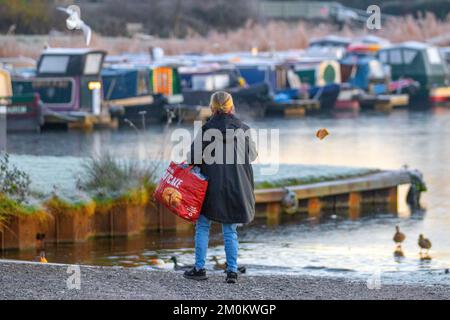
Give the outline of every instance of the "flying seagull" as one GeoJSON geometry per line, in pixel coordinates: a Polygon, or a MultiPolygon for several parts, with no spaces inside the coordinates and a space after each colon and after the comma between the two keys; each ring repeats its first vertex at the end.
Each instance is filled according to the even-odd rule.
{"type": "Polygon", "coordinates": [[[64,12],[69,15],[69,16],[66,21],[67,28],[70,30],[82,30],[83,33],[86,41],[86,45],[89,46],[92,36],[92,31],[90,27],[83,21],[81,19],[81,11],[79,6],[75,5],[72,5],[67,8],[59,7],[57,7],[57,10],[64,12]]]}

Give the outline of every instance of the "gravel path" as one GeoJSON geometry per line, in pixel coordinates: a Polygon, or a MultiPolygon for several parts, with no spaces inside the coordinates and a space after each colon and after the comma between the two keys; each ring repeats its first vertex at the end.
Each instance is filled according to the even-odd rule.
{"type": "Polygon", "coordinates": [[[7,299],[162,299],[166,300],[179,299],[219,299],[361,299],[450,299],[450,288],[442,285],[425,286],[407,285],[382,285],[381,290],[369,290],[364,282],[355,282],[341,279],[318,277],[274,276],[241,276],[237,285],[231,285],[224,283],[224,276],[219,274],[210,275],[209,281],[197,282],[184,279],[181,272],[167,271],[152,271],[121,268],[81,266],[81,290],[67,288],[66,280],[71,275],[67,273],[68,265],[42,264],[26,263],[0,260],[0,300],[7,299]]]}

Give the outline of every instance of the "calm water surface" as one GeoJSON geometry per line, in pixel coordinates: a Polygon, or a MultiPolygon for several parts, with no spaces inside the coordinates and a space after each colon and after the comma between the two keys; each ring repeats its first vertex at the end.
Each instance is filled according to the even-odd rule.
{"type": "MultiPolygon", "coordinates": [[[[442,109],[428,112],[413,112],[398,111],[388,115],[365,115],[354,118],[330,118],[278,119],[249,121],[254,128],[280,128],[280,162],[397,169],[406,164],[423,172],[429,191],[422,196],[426,211],[411,213],[402,200],[399,216],[381,212],[372,212],[356,220],[350,220],[345,213],[336,215],[326,214],[318,220],[310,220],[301,216],[293,218],[277,227],[256,223],[240,230],[241,247],[240,254],[240,264],[248,265],[249,273],[256,274],[286,273],[291,274],[332,275],[356,278],[367,277],[380,270],[382,280],[393,282],[450,283],[450,275],[443,273],[450,264],[450,110],[442,109]],[[393,257],[394,246],[392,239],[396,223],[400,225],[407,236],[404,246],[405,258],[398,260],[393,257]],[[420,232],[430,238],[433,244],[431,261],[420,261],[417,239],[420,232]],[[316,130],[323,127],[329,130],[330,136],[322,142],[315,138],[316,130]]],[[[90,133],[50,131],[40,135],[16,134],[8,136],[8,149],[10,153],[21,154],[67,156],[88,156],[108,151],[118,156],[143,159],[150,158],[169,157],[169,152],[163,152],[165,146],[169,145],[169,129],[159,126],[148,129],[143,135],[131,130],[121,131],[99,131],[90,133]]],[[[151,268],[149,260],[157,257],[167,261],[173,255],[177,255],[182,263],[193,263],[192,235],[152,234],[128,240],[98,240],[78,245],[50,246],[47,254],[50,261],[93,264],[116,265],[151,268]]],[[[218,232],[212,237],[208,268],[213,269],[212,256],[216,256],[223,261],[224,256],[220,233],[218,232]]],[[[32,259],[35,252],[12,252],[3,254],[7,258],[32,259]]],[[[262,157],[259,161],[264,163],[270,159],[262,157]]],[[[404,198],[406,190],[402,190],[400,196],[404,198]]]]}

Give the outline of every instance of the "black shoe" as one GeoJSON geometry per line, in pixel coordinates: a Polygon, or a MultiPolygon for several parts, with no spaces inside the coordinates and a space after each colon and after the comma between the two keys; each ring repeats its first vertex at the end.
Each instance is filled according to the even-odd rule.
{"type": "Polygon", "coordinates": [[[233,272],[227,272],[226,282],[230,284],[234,284],[237,283],[238,276],[237,273],[233,272]]]}
{"type": "MultiPolygon", "coordinates": [[[[246,267],[244,266],[238,266],[238,272],[242,274],[245,274],[246,272],[246,267]]],[[[227,269],[227,263],[225,263],[225,268],[224,273],[227,273],[226,267],[227,269]]]]}
{"type": "Polygon", "coordinates": [[[184,278],[194,280],[200,281],[203,280],[207,280],[206,271],[205,269],[197,270],[195,267],[190,270],[184,272],[184,278]]]}

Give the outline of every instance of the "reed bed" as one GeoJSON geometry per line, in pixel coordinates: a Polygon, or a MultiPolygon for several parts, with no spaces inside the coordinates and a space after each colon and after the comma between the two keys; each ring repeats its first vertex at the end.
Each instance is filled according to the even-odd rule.
{"type": "MultiPolygon", "coordinates": [[[[326,23],[313,24],[306,22],[294,22],[273,21],[263,24],[248,21],[243,28],[223,33],[212,31],[205,37],[191,32],[186,38],[162,38],[146,37],[126,38],[122,37],[110,38],[94,34],[91,47],[106,50],[111,54],[119,54],[123,52],[144,52],[154,45],[163,48],[167,54],[180,54],[190,52],[196,52],[219,53],[237,51],[247,51],[254,47],[258,47],[261,51],[299,49],[304,49],[312,38],[332,34],[350,37],[355,37],[370,33],[397,42],[413,40],[420,41],[425,41],[435,37],[450,34],[450,14],[445,20],[438,20],[433,13],[426,13],[415,18],[410,15],[389,20],[383,25],[381,30],[371,31],[363,27],[358,28],[346,26],[340,30],[334,25],[326,23]]],[[[46,36],[0,36],[0,57],[22,56],[36,59],[44,46],[57,47],[83,47],[84,43],[80,33],[75,32],[69,35],[57,33],[46,36]]],[[[444,41],[441,45],[450,45],[450,41],[444,41]]]]}

